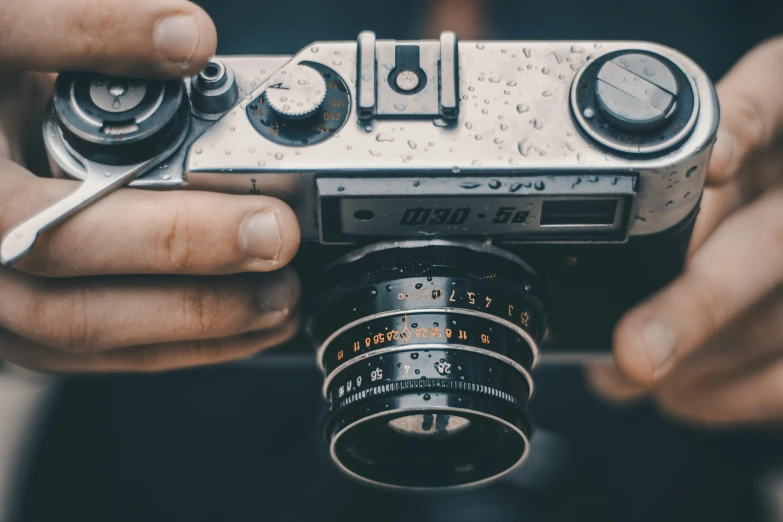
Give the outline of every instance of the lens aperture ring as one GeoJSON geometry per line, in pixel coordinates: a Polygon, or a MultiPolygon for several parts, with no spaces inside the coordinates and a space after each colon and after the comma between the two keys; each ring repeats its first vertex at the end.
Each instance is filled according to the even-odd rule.
{"type": "Polygon", "coordinates": [[[333,334],[345,326],[363,318],[387,312],[440,308],[447,309],[460,309],[494,317],[514,325],[527,333],[534,343],[538,343],[544,335],[545,325],[543,310],[539,299],[526,294],[524,289],[501,281],[479,281],[463,278],[434,277],[430,278],[412,278],[389,281],[381,285],[363,286],[325,303],[315,315],[309,329],[313,340],[322,347],[333,334]]]}

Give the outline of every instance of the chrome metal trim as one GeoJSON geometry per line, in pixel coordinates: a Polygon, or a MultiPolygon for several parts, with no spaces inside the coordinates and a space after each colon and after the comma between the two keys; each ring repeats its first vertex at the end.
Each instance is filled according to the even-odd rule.
{"type": "Polygon", "coordinates": [[[358,36],[357,77],[358,88],[357,91],[357,104],[358,114],[360,119],[367,119],[372,118],[375,112],[376,102],[376,85],[377,79],[376,56],[376,37],[374,33],[370,31],[364,31],[358,36]]]}
{"type": "Polygon", "coordinates": [[[522,259],[508,251],[494,245],[490,242],[481,242],[469,240],[456,240],[435,239],[431,240],[419,240],[385,241],[371,244],[352,251],[340,257],[328,265],[324,270],[327,271],[338,265],[356,261],[368,254],[394,248],[416,248],[424,246],[450,246],[466,248],[476,252],[493,254],[518,265],[525,270],[536,276],[536,272],[522,259]]]}
{"type": "Polygon", "coordinates": [[[440,96],[441,116],[448,119],[455,119],[458,117],[459,105],[459,64],[458,41],[456,34],[452,32],[443,32],[440,37],[440,96]]]}

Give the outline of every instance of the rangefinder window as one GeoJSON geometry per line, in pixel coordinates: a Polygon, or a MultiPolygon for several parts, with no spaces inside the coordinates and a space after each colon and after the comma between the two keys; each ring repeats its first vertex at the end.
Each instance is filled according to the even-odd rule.
{"type": "Polygon", "coordinates": [[[552,200],[543,202],[540,222],[541,226],[564,225],[578,226],[583,225],[614,225],[616,217],[618,204],[617,199],[594,199],[590,200],[552,200]]]}

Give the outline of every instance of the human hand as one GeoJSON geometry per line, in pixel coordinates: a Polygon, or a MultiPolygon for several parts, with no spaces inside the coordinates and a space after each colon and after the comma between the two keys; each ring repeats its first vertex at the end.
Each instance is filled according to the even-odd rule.
{"type": "Polygon", "coordinates": [[[713,425],[772,422],[783,418],[783,188],[783,37],[761,44],[740,61],[717,86],[721,107],[721,121],[708,175],[708,180],[684,272],[676,281],[626,315],[615,330],[614,355],[617,366],[596,366],[589,370],[590,381],[599,392],[613,400],[624,401],[649,394],[665,412],[693,423],[713,425]]]}
{"type": "MultiPolygon", "coordinates": [[[[57,371],[131,371],[158,370],[217,362],[246,356],[290,338],[298,327],[294,316],[299,290],[297,278],[290,270],[264,274],[284,267],[294,256],[300,240],[296,215],[283,203],[272,198],[185,191],[169,193],[121,189],[40,238],[34,250],[13,269],[0,267],[0,357],[27,368],[57,371]]],[[[108,74],[183,77],[201,70],[216,50],[215,27],[205,12],[187,0],[3,0],[0,10],[0,234],[75,190],[77,182],[39,178],[31,172],[46,175],[46,157],[41,138],[41,120],[55,78],[51,74],[21,71],[92,70],[108,74]]]]}

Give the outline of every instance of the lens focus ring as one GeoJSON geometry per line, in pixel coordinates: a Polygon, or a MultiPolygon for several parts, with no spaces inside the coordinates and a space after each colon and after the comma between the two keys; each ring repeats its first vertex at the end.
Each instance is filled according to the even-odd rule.
{"type": "Polygon", "coordinates": [[[404,392],[429,392],[438,393],[452,391],[477,393],[497,397],[522,408],[532,392],[526,374],[500,360],[478,353],[457,349],[442,350],[434,349],[425,349],[399,352],[375,356],[341,370],[328,386],[327,397],[334,411],[368,397],[376,397],[404,392]]]}

